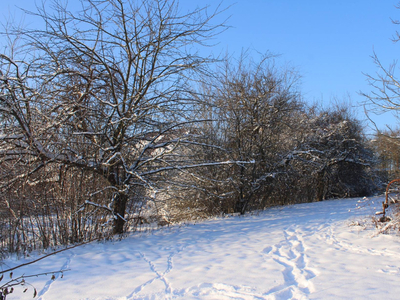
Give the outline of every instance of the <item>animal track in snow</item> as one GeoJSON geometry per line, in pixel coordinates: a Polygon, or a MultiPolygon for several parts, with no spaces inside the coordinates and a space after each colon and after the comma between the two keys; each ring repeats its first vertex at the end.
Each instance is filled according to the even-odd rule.
{"type": "Polygon", "coordinates": [[[336,235],[332,226],[330,226],[324,230],[320,232],[320,239],[326,241],[330,245],[338,250],[348,251],[354,253],[362,254],[366,254],[374,256],[393,256],[397,257],[398,253],[389,249],[383,249],[369,248],[354,244],[341,239],[336,235]]]}
{"type": "Polygon", "coordinates": [[[165,291],[168,295],[169,294],[171,293],[172,289],[169,282],[168,281],[165,277],[165,275],[169,273],[172,269],[173,267],[172,262],[172,258],[174,254],[174,253],[169,255],[167,261],[167,267],[165,271],[161,273],[157,269],[154,263],[149,259],[141,252],[139,252],[140,255],[145,262],[147,262],[152,272],[156,274],[156,277],[155,277],[147,282],[137,287],[134,291],[131,296],[139,292],[146,286],[158,279],[162,281],[164,283],[165,287],[165,291]]]}
{"type": "MultiPolygon", "coordinates": [[[[60,273],[55,273],[53,279],[48,280],[44,286],[38,293],[38,300],[44,299],[42,297],[50,288],[53,282],[59,278],[60,277],[60,273]]],[[[61,270],[67,270],[70,268],[70,264],[73,257],[75,257],[75,255],[72,251],[72,254],[68,257],[66,261],[60,269],[61,270]]],[[[49,274],[50,276],[50,273],[49,274]]]]}
{"type": "Polygon", "coordinates": [[[385,268],[378,270],[379,273],[384,273],[392,275],[398,275],[400,272],[400,268],[399,268],[396,266],[390,265],[386,265],[385,268]]]}
{"type": "Polygon", "coordinates": [[[284,231],[285,239],[278,244],[264,248],[263,253],[267,258],[272,258],[277,263],[283,267],[282,273],[284,282],[281,284],[270,289],[265,295],[273,296],[277,299],[298,299],[307,298],[307,295],[315,291],[314,285],[310,280],[316,276],[316,274],[312,268],[308,267],[308,259],[305,252],[304,242],[302,238],[302,233],[297,230],[293,231],[288,229],[284,231]]]}
{"type": "MultiPolygon", "coordinates": [[[[158,270],[155,263],[147,257],[146,257],[144,253],[140,252],[138,253],[143,260],[149,265],[150,269],[156,276],[144,283],[136,287],[132,293],[126,299],[134,299],[133,297],[147,286],[152,284],[154,281],[159,280],[165,285],[165,293],[170,294],[175,293],[171,285],[165,276],[173,269],[173,259],[175,255],[183,251],[186,247],[179,245],[178,249],[174,250],[168,255],[166,263],[167,263],[166,269],[162,273],[158,270]]],[[[172,249],[165,249],[163,250],[173,250],[172,249]]]]}
{"type": "Polygon", "coordinates": [[[199,299],[236,299],[249,300],[266,299],[261,295],[259,295],[255,289],[251,287],[245,286],[239,286],[231,285],[223,283],[203,283],[195,287],[192,287],[177,294],[182,297],[189,296],[193,296],[199,299]]]}

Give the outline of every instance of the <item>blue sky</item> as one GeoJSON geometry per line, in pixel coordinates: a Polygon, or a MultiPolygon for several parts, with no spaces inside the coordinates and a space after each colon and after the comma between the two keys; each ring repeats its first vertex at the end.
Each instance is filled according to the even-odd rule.
{"type": "MultiPolygon", "coordinates": [[[[221,15],[221,19],[229,17],[227,24],[232,27],[217,38],[218,43],[213,50],[216,54],[228,51],[231,55],[240,55],[241,51],[248,49],[264,53],[269,52],[280,55],[278,64],[294,66],[301,75],[301,90],[305,99],[310,102],[321,102],[327,106],[335,98],[350,101],[358,113],[358,118],[365,119],[362,104],[365,99],[357,93],[360,91],[367,92],[371,91],[363,73],[374,74],[377,70],[370,56],[376,51],[384,65],[388,65],[399,56],[398,52],[400,45],[392,42],[391,38],[400,27],[392,24],[391,19],[400,19],[400,10],[395,8],[396,0],[340,0],[332,1],[310,0],[226,0],[222,2],[222,7],[232,6],[221,15]]],[[[18,19],[20,15],[15,5],[30,9],[34,8],[34,0],[2,0],[3,14],[7,15],[11,13],[18,19]]],[[[194,6],[208,6],[215,7],[222,1],[212,0],[181,0],[182,11],[194,6]]],[[[381,128],[387,124],[395,127],[395,119],[385,114],[384,116],[372,116],[381,128]]]]}
{"type": "MultiPolygon", "coordinates": [[[[270,51],[281,55],[280,60],[283,64],[288,63],[296,68],[302,76],[302,82],[301,89],[305,99],[311,102],[323,102],[325,106],[330,104],[334,98],[347,100],[350,98],[359,119],[365,119],[364,110],[362,104],[366,99],[359,95],[359,91],[367,92],[372,91],[363,73],[374,74],[377,70],[370,56],[376,52],[384,64],[388,65],[400,56],[398,52],[400,45],[392,42],[391,38],[400,27],[393,24],[391,19],[400,18],[400,10],[395,8],[396,1],[341,0],[331,1],[306,0],[302,1],[294,0],[237,0],[235,5],[228,10],[231,16],[227,24],[234,26],[221,36],[221,47],[226,47],[231,52],[240,53],[241,49],[249,47],[261,52],[270,51]]],[[[380,116],[371,116],[382,129],[387,124],[395,126],[396,120],[388,115],[380,116]]]]}

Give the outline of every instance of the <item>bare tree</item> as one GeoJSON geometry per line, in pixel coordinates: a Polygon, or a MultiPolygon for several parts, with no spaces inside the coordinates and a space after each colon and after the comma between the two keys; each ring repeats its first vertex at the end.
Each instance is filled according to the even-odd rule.
{"type": "Polygon", "coordinates": [[[400,162],[399,134],[399,129],[393,129],[382,131],[377,132],[371,142],[378,157],[378,169],[384,174],[386,178],[386,182],[391,181],[388,179],[399,178],[400,162]]]}
{"type": "MultiPolygon", "coordinates": [[[[396,72],[398,68],[396,59],[389,65],[385,66],[379,58],[379,56],[374,52],[372,56],[373,61],[377,68],[377,72],[374,74],[366,74],[367,79],[372,89],[370,92],[360,92],[366,99],[366,112],[369,113],[379,113],[378,114],[390,112],[397,118],[399,118],[400,106],[400,81],[396,72]]],[[[400,34],[397,30],[392,38],[393,43],[398,43],[400,40],[400,34]]],[[[400,25],[400,20],[392,20],[392,24],[400,25]]],[[[378,127],[374,124],[377,131],[379,131],[378,127]]],[[[400,4],[395,8],[400,9],[400,4]]]]}
{"type": "MultiPolygon", "coordinates": [[[[384,66],[375,52],[372,57],[375,64],[378,70],[374,76],[370,74],[366,75],[370,86],[372,87],[372,91],[368,93],[362,92],[361,93],[367,100],[365,104],[367,117],[369,113],[375,113],[379,114],[386,113],[392,113],[398,120],[400,109],[400,103],[399,99],[400,93],[400,82],[396,75],[397,65],[395,61],[388,67],[384,66]]],[[[380,131],[378,127],[373,123],[377,131],[380,131]]],[[[398,42],[398,39],[394,41],[398,42]]]]}
{"type": "Polygon", "coordinates": [[[227,186],[231,190],[225,191],[224,195],[229,195],[231,202],[225,210],[230,210],[244,214],[247,210],[266,206],[279,174],[284,172],[281,163],[291,147],[296,128],[296,113],[300,111],[302,106],[298,89],[298,75],[293,70],[275,67],[275,58],[268,54],[258,62],[248,58],[245,52],[238,60],[228,59],[219,74],[219,79],[210,92],[214,102],[212,117],[217,120],[212,128],[208,128],[208,134],[216,140],[228,150],[225,155],[233,160],[246,161],[255,161],[253,165],[236,165],[228,166],[225,171],[225,178],[229,178],[227,186]]]}
{"type": "Polygon", "coordinates": [[[219,9],[210,13],[207,8],[201,8],[181,15],[177,1],[159,0],[130,1],[118,0],[81,0],[81,10],[72,12],[63,1],[54,0],[37,8],[37,12],[28,12],[42,21],[42,27],[31,29],[8,29],[6,35],[11,41],[19,40],[19,44],[11,44],[5,53],[0,54],[0,113],[1,121],[0,144],[0,163],[13,171],[2,175],[1,189],[6,189],[14,182],[31,176],[45,168],[55,170],[64,166],[75,168],[105,179],[106,183],[101,190],[88,191],[85,203],[107,211],[113,216],[113,234],[121,234],[124,230],[127,203],[133,190],[143,187],[147,190],[156,189],[159,176],[171,170],[181,170],[202,166],[202,161],[194,165],[189,160],[173,154],[180,145],[191,143],[191,132],[185,129],[186,124],[202,121],[194,118],[192,112],[198,104],[199,98],[193,97],[192,88],[201,78],[209,75],[208,67],[215,59],[200,55],[197,49],[225,28],[222,24],[211,24],[219,9]],[[100,203],[94,200],[99,193],[110,194],[110,202],[100,203]]]}
{"type": "Polygon", "coordinates": [[[307,174],[306,181],[312,183],[312,200],[319,201],[330,198],[364,196],[372,194],[377,188],[372,181],[375,176],[373,172],[376,162],[375,157],[363,133],[363,129],[359,121],[352,116],[349,108],[345,106],[340,106],[329,110],[319,110],[311,109],[298,132],[297,143],[288,160],[299,172],[307,174]]]}
{"type": "MultiPolygon", "coordinates": [[[[376,130],[375,143],[376,150],[381,160],[381,171],[386,172],[390,176],[395,176],[396,172],[392,169],[396,162],[397,149],[400,142],[398,131],[398,124],[391,126],[388,123],[385,130],[380,129],[368,115],[374,114],[390,113],[398,120],[400,116],[400,81],[397,73],[398,69],[397,61],[395,59],[390,65],[385,65],[380,59],[377,53],[374,52],[372,56],[373,61],[376,66],[377,70],[375,74],[366,74],[367,79],[371,88],[371,92],[361,92],[360,94],[364,96],[366,100],[365,105],[366,114],[376,130]],[[384,164],[390,162],[391,166],[384,164]]],[[[397,30],[392,38],[393,43],[398,43],[400,40],[400,34],[397,30]]],[[[400,25],[400,20],[392,20],[392,24],[400,25]]],[[[395,8],[400,9],[400,4],[395,8]]]]}

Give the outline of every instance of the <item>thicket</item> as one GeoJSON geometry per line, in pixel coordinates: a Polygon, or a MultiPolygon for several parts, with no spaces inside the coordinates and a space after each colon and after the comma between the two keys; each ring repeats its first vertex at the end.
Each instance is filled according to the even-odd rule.
{"type": "Polygon", "coordinates": [[[345,106],[326,109],[308,106],[301,96],[297,75],[293,70],[277,67],[272,55],[256,61],[244,55],[237,61],[230,59],[217,60],[199,55],[196,49],[224,28],[223,24],[210,24],[219,11],[210,14],[205,8],[181,15],[175,2],[163,0],[139,1],[113,1],[83,1],[83,9],[75,14],[56,0],[51,10],[39,7],[36,16],[46,23],[45,29],[8,28],[6,36],[11,43],[0,57],[0,250],[3,255],[11,252],[26,253],[32,250],[110,237],[132,230],[229,213],[241,213],[271,206],[324,200],[329,198],[363,196],[375,192],[380,184],[376,169],[376,159],[360,123],[345,106]]]}

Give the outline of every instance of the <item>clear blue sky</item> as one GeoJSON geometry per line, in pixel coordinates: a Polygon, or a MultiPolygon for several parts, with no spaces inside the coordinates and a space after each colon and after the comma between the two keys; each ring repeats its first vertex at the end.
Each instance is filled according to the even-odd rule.
{"type": "MultiPolygon", "coordinates": [[[[216,53],[228,51],[238,56],[243,49],[250,49],[263,53],[270,52],[281,55],[278,62],[284,64],[289,64],[297,69],[302,77],[301,89],[305,99],[310,102],[321,102],[328,106],[332,98],[349,99],[356,108],[360,119],[365,119],[363,109],[360,105],[365,99],[357,93],[360,91],[367,92],[371,90],[363,73],[374,74],[377,70],[370,57],[374,50],[386,66],[399,57],[400,43],[394,44],[390,39],[400,27],[392,24],[391,19],[400,19],[400,10],[394,7],[399,3],[395,0],[338,0],[334,1],[314,0],[226,0],[221,3],[223,7],[233,4],[220,18],[230,17],[226,24],[232,27],[218,37],[219,43],[214,50],[216,53]]],[[[34,9],[34,0],[2,0],[2,12],[6,15],[13,13],[16,19],[21,18],[14,5],[29,9],[34,9]]],[[[210,5],[215,8],[220,2],[219,0],[180,0],[183,10],[196,6],[210,5]]],[[[395,126],[395,119],[387,116],[372,117],[382,129],[385,124],[395,126]]]]}

